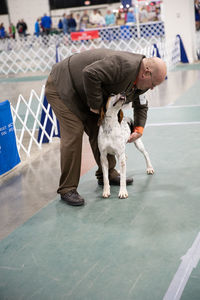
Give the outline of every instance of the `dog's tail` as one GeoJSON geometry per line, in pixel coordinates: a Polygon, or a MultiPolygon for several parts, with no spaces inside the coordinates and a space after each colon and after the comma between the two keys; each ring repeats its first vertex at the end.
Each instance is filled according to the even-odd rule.
{"type": "Polygon", "coordinates": [[[129,126],[131,133],[134,131],[134,123],[133,119],[132,119],[128,117],[125,118],[125,119],[127,123],[129,126]]]}

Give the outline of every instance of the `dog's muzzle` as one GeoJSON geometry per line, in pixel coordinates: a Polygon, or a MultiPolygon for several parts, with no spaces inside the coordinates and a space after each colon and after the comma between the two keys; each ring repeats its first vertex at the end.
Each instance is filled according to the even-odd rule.
{"type": "Polygon", "coordinates": [[[122,102],[122,106],[126,101],[126,97],[125,93],[122,93],[119,98],[120,99],[117,99],[115,103],[112,105],[114,106],[119,102],[121,101],[122,102]]]}

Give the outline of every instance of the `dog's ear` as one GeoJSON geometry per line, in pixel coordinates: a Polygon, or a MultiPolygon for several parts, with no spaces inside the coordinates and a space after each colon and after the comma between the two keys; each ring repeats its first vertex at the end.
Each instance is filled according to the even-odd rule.
{"type": "Polygon", "coordinates": [[[105,115],[104,110],[103,106],[102,108],[101,106],[100,112],[100,116],[98,122],[98,126],[100,126],[101,125],[105,115]]]}
{"type": "Polygon", "coordinates": [[[120,124],[123,118],[123,111],[121,109],[118,113],[118,121],[120,124]]]}

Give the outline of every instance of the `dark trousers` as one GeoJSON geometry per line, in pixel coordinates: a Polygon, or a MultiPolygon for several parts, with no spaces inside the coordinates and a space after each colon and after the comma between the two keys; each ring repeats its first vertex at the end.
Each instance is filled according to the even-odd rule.
{"type": "MultiPolygon", "coordinates": [[[[83,122],[75,114],[70,111],[60,98],[57,92],[51,76],[49,76],[46,84],[45,91],[46,97],[52,108],[59,122],[61,138],[60,143],[60,151],[61,173],[60,181],[59,186],[57,193],[64,194],[69,191],[78,187],[80,176],[81,161],[82,145],[82,139],[84,130],[89,137],[89,140],[93,153],[95,159],[98,166],[96,173],[97,179],[102,178],[102,172],[100,160],[100,155],[98,147],[97,139],[98,133],[98,126],[97,124],[99,116],[93,113],[89,114],[87,120],[83,122]]],[[[109,167],[109,172],[110,178],[114,177],[119,174],[115,169],[116,161],[114,155],[108,155],[109,167]]]]}

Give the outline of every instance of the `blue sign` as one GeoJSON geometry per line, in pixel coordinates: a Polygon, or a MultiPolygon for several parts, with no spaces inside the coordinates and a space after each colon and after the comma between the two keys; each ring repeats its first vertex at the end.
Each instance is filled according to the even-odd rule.
{"type": "Polygon", "coordinates": [[[10,106],[10,104],[8,100],[5,101],[0,103],[0,175],[1,175],[12,169],[14,167],[19,163],[20,163],[20,159],[19,154],[17,149],[15,133],[13,125],[13,121],[10,106]]]}
{"type": "Polygon", "coordinates": [[[130,8],[132,5],[132,0],[122,0],[121,2],[124,8],[126,8],[126,5],[129,5],[130,8]]]}
{"type": "MultiPolygon", "coordinates": [[[[50,136],[53,124],[52,123],[48,117],[45,129],[45,132],[50,136]]],[[[43,109],[42,111],[41,116],[41,120],[40,122],[43,126],[46,117],[46,113],[43,109]]],[[[57,135],[54,130],[53,137],[60,137],[60,128],[58,120],[56,120],[57,122],[57,127],[58,131],[57,135]]],[[[49,140],[45,134],[44,134],[42,139],[42,143],[49,143],[49,140]]],[[[44,96],[43,104],[46,109],[47,109],[48,105],[48,102],[46,96],[44,96]]],[[[56,47],[56,63],[58,63],[59,62],[58,47],[57,45],[56,47]]],[[[43,129],[39,128],[38,137],[38,141],[39,143],[42,135],[42,130],[43,129]]],[[[52,109],[50,106],[49,114],[53,119],[53,114],[52,109]]]]}

